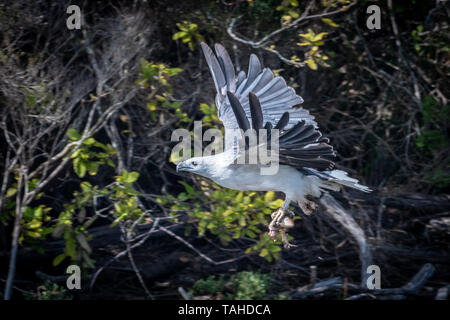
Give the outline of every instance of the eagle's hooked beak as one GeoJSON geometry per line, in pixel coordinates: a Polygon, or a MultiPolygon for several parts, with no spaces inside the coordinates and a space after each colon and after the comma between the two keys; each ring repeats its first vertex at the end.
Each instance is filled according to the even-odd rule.
{"type": "Polygon", "coordinates": [[[195,170],[195,166],[189,161],[182,161],[176,166],[176,170],[177,172],[182,171],[186,171],[190,172],[195,170]]]}
{"type": "Polygon", "coordinates": [[[186,164],[186,163],[182,161],[182,162],[179,163],[176,167],[176,172],[183,171],[187,171],[184,169],[191,168],[187,165],[186,164]]]}

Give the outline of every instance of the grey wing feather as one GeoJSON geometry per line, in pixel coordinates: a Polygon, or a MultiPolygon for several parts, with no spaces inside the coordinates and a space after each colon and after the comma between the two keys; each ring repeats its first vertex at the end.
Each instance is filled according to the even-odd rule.
{"type": "MultiPolygon", "coordinates": [[[[263,69],[259,60],[255,54],[251,54],[247,74],[241,70],[236,77],[234,68],[230,58],[227,52],[223,46],[219,44],[215,44],[215,53],[203,42],[201,46],[213,78],[217,93],[215,101],[218,109],[219,118],[223,123],[226,129],[238,129],[239,125],[233,112],[227,93],[228,90],[236,97],[242,107],[247,118],[253,123],[249,99],[249,93],[254,92],[261,105],[263,119],[263,123],[271,123],[274,127],[282,117],[285,112],[289,113],[289,120],[285,127],[285,130],[292,128],[298,122],[303,120],[308,124],[318,127],[313,117],[306,109],[296,107],[303,102],[302,98],[296,94],[294,89],[288,86],[282,77],[274,77],[273,72],[267,68],[263,69]]],[[[226,135],[225,148],[229,146],[226,135]]]]}
{"type": "Polygon", "coordinates": [[[255,54],[251,54],[249,64],[247,80],[248,80],[247,83],[251,84],[261,72],[261,65],[259,60],[255,54]]]}
{"type": "Polygon", "coordinates": [[[254,92],[258,92],[268,84],[270,83],[270,82],[274,77],[273,73],[268,68],[264,68],[264,70],[260,79],[257,84],[253,87],[252,91],[254,92]]]}
{"type": "Polygon", "coordinates": [[[215,50],[220,64],[222,68],[222,70],[225,76],[225,81],[227,86],[227,90],[233,92],[235,91],[235,87],[236,83],[234,66],[233,65],[229,56],[227,52],[223,46],[219,44],[215,44],[215,50]]]}
{"type": "Polygon", "coordinates": [[[236,83],[236,87],[240,87],[239,86],[244,80],[245,78],[246,80],[246,75],[244,71],[240,71],[238,74],[237,82],[236,83]]]}
{"type": "Polygon", "coordinates": [[[226,83],[225,76],[219,63],[216,57],[210,48],[206,44],[202,42],[201,45],[203,52],[211,73],[212,75],[216,90],[219,94],[221,92],[222,88],[226,83]]]}

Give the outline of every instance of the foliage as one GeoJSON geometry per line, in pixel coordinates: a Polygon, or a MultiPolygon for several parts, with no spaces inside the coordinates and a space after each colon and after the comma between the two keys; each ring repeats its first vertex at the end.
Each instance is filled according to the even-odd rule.
{"type": "MultiPolygon", "coordinates": [[[[276,1],[267,0],[263,1],[247,1],[250,5],[244,14],[248,17],[256,20],[262,26],[258,26],[261,30],[254,33],[276,32],[286,28],[286,35],[290,35],[293,31],[288,29],[297,22],[301,14],[305,14],[312,9],[307,9],[302,2],[295,0],[282,0],[276,1]],[[281,28],[276,25],[275,21],[281,21],[281,28]],[[265,29],[273,29],[270,31],[265,29]]],[[[293,65],[298,67],[303,65],[303,61],[311,70],[317,70],[318,66],[329,67],[326,61],[330,58],[321,52],[320,47],[324,44],[323,37],[327,32],[314,33],[310,27],[307,33],[300,33],[301,42],[297,43],[298,47],[308,46],[307,51],[302,48],[303,59],[299,58],[299,54],[291,54],[289,59],[293,65]]],[[[352,1],[344,0],[321,1],[322,7],[333,10],[340,7],[341,11],[347,11],[346,7],[352,1]]],[[[279,55],[281,50],[274,48],[290,46],[289,40],[284,41],[278,45],[276,40],[271,43],[267,42],[265,44],[266,50],[270,51],[279,55]]],[[[329,27],[335,28],[339,28],[339,24],[329,17],[323,17],[320,20],[329,27]]],[[[291,39],[296,37],[286,37],[291,39]]],[[[319,27],[323,28],[323,26],[317,25],[319,27]]],[[[245,4],[241,7],[245,8],[245,4]]]]}
{"type": "Polygon", "coordinates": [[[243,271],[228,277],[222,274],[217,276],[213,275],[210,276],[205,279],[201,279],[195,282],[190,293],[196,295],[211,295],[218,299],[233,300],[258,300],[265,299],[269,288],[270,288],[270,282],[271,278],[270,274],[265,274],[258,272],[243,271]]]}
{"type": "Polygon", "coordinates": [[[326,67],[329,65],[324,62],[328,60],[328,56],[322,54],[318,48],[324,44],[323,37],[328,34],[326,32],[322,32],[318,34],[314,33],[313,29],[308,29],[308,33],[299,34],[299,36],[303,38],[300,42],[296,44],[299,46],[306,46],[310,49],[305,53],[305,61],[309,68],[313,70],[317,70],[318,64],[326,67]]]}
{"type": "MultiPolygon", "coordinates": [[[[41,204],[34,207],[26,206],[23,209],[23,217],[21,221],[21,226],[22,232],[19,238],[19,243],[21,244],[25,242],[37,248],[41,252],[43,251],[38,245],[40,241],[45,240],[46,236],[51,233],[53,229],[50,225],[51,218],[49,214],[51,208],[45,205],[41,204]]],[[[16,208],[15,197],[18,186],[17,182],[18,178],[18,173],[14,177],[15,181],[7,190],[5,195],[6,201],[5,210],[7,214],[1,218],[5,220],[15,216],[15,206],[16,208]]],[[[36,188],[37,179],[31,179],[28,183],[27,189],[31,192],[36,188]]],[[[41,199],[44,194],[42,192],[36,195],[36,200],[41,199]]]]}
{"type": "Polygon", "coordinates": [[[351,3],[351,0],[322,0],[322,4],[325,8],[326,7],[336,8],[342,5],[346,5],[351,3]]]}
{"type": "Polygon", "coordinates": [[[269,261],[277,259],[281,250],[279,246],[280,241],[275,242],[269,238],[266,234],[259,236],[262,233],[261,226],[266,227],[270,220],[270,214],[281,206],[283,201],[275,198],[275,192],[267,192],[263,195],[256,192],[244,192],[220,187],[220,186],[203,181],[200,185],[200,190],[196,190],[187,183],[180,181],[183,185],[186,191],[180,193],[175,197],[171,195],[157,198],[157,201],[162,205],[169,206],[171,210],[171,215],[175,216],[181,212],[186,212],[190,218],[191,222],[195,223],[199,235],[202,236],[208,231],[219,238],[221,242],[225,245],[234,239],[246,237],[259,240],[253,248],[248,248],[247,253],[258,251],[259,255],[269,261]]]}
{"type": "Polygon", "coordinates": [[[252,272],[244,271],[239,273],[234,277],[233,282],[233,287],[235,294],[234,299],[239,300],[255,300],[264,299],[270,284],[270,276],[266,274],[262,274],[258,272],[252,272]]]}
{"type": "Polygon", "coordinates": [[[184,22],[177,23],[177,25],[180,31],[174,34],[172,38],[173,40],[177,40],[180,39],[183,43],[187,43],[191,51],[193,51],[195,47],[195,42],[198,41],[202,42],[204,39],[202,35],[198,32],[198,25],[187,21],[182,21],[184,22]]]}
{"type": "Polygon", "coordinates": [[[147,97],[149,101],[147,105],[152,121],[157,121],[158,115],[162,112],[168,112],[175,115],[179,120],[180,124],[189,122],[190,120],[185,112],[181,111],[181,102],[176,100],[171,96],[173,89],[169,82],[170,78],[175,76],[183,70],[180,68],[170,68],[161,63],[153,63],[141,58],[140,77],[135,83],[147,89],[151,89],[147,97]]]}
{"type": "Polygon", "coordinates": [[[281,11],[283,14],[281,20],[281,24],[284,25],[291,23],[293,20],[297,19],[300,15],[298,9],[299,4],[298,0],[283,0],[280,5],[276,7],[276,11],[281,11]]]}
{"type": "MultiPolygon", "coordinates": [[[[116,153],[115,149],[110,144],[106,145],[97,141],[92,137],[91,137],[84,140],[80,146],[72,153],[70,157],[72,160],[74,171],[81,178],[83,178],[87,172],[91,175],[96,175],[100,166],[106,164],[113,167],[115,166],[114,162],[109,158],[116,153]]],[[[67,133],[67,135],[72,143],[79,140],[83,137],[74,128],[70,128],[67,133]]]]}
{"type": "Polygon", "coordinates": [[[220,276],[211,275],[209,276],[205,279],[200,279],[195,282],[192,288],[192,293],[198,295],[207,294],[212,295],[223,292],[226,284],[225,276],[222,274],[218,275],[220,276]]]}
{"type": "Polygon", "coordinates": [[[111,215],[114,219],[111,225],[112,227],[123,221],[135,221],[139,219],[144,215],[144,211],[139,208],[136,197],[141,194],[132,187],[140,175],[136,172],[128,172],[124,169],[121,175],[116,177],[114,182],[103,188],[93,185],[87,181],[81,181],[81,192],[75,190],[73,199],[70,203],[64,204],[64,210],[60,213],[52,236],[58,237],[63,236],[65,240],[65,248],[64,252],[54,258],[53,265],[58,265],[67,257],[83,267],[94,268],[94,262],[90,257],[92,250],[89,244],[91,237],[87,230],[100,215],[96,208],[99,202],[105,200],[111,203],[106,209],[110,207],[115,208],[110,210],[111,215]],[[95,213],[89,217],[87,213],[91,206],[95,213]]]}
{"type": "Polygon", "coordinates": [[[59,285],[48,280],[46,280],[43,284],[36,289],[36,292],[28,291],[23,293],[25,300],[72,300],[72,297],[63,286],[59,286],[59,285]]]}
{"type": "MultiPolygon", "coordinates": [[[[449,137],[446,133],[446,127],[450,120],[450,105],[441,106],[436,99],[430,96],[426,96],[423,100],[422,105],[422,114],[423,126],[416,138],[416,145],[419,149],[423,150],[425,155],[429,157],[440,157],[440,154],[445,154],[445,150],[448,150],[450,143],[449,137]]],[[[441,166],[435,167],[430,171],[425,173],[425,179],[434,186],[440,189],[444,189],[450,187],[450,172],[447,170],[450,165],[450,160],[447,156],[442,163],[441,166]]]]}
{"type": "Polygon", "coordinates": [[[200,105],[200,109],[201,111],[204,115],[202,119],[202,123],[204,126],[215,127],[221,124],[221,122],[218,117],[218,112],[217,107],[213,104],[209,105],[205,103],[201,103],[200,105]]]}
{"type": "MultiPolygon", "coordinates": [[[[115,210],[110,210],[114,219],[112,226],[124,220],[130,219],[135,220],[141,217],[143,212],[138,206],[136,198],[140,193],[135,190],[132,185],[139,177],[138,172],[128,172],[124,169],[122,174],[116,177],[115,181],[103,188],[96,186],[87,181],[81,181],[80,185],[81,191],[74,191],[72,201],[64,204],[64,209],[59,215],[52,227],[36,229],[35,234],[40,232],[44,235],[51,233],[55,237],[63,237],[65,241],[65,251],[54,258],[53,264],[57,266],[67,257],[84,267],[93,268],[95,263],[90,257],[92,250],[89,244],[91,237],[88,232],[88,228],[99,216],[96,208],[101,200],[105,199],[111,202],[115,210]],[[96,213],[91,216],[87,215],[89,208],[93,208],[96,213]]],[[[84,178],[87,171],[91,175],[97,174],[100,166],[106,164],[115,168],[114,162],[110,159],[117,151],[110,145],[104,145],[91,137],[83,141],[71,155],[74,171],[80,178],[84,178]]],[[[24,215],[24,222],[31,221],[24,225],[24,230],[31,228],[39,228],[42,224],[37,218],[42,219],[44,213],[50,210],[41,206],[33,210],[25,208],[24,215]]],[[[71,128],[66,132],[71,142],[79,141],[82,137],[75,129],[71,128]]],[[[44,219],[49,220],[49,216],[44,219]]]]}
{"type": "Polygon", "coordinates": [[[430,152],[436,152],[445,148],[449,145],[450,142],[444,130],[445,126],[450,120],[450,105],[442,106],[431,96],[427,96],[423,98],[422,109],[423,127],[416,139],[416,144],[418,148],[424,149],[430,152]]]}
{"type": "Polygon", "coordinates": [[[420,23],[415,29],[411,31],[412,41],[415,53],[419,56],[424,58],[432,63],[437,60],[439,56],[445,57],[449,55],[450,51],[450,46],[447,38],[445,32],[428,32],[424,30],[424,26],[420,23]]]}
{"type": "Polygon", "coordinates": [[[169,78],[173,77],[183,70],[180,68],[168,68],[165,64],[161,63],[153,63],[148,61],[144,59],[141,59],[140,78],[136,82],[136,84],[141,85],[147,88],[152,86],[152,84],[158,83],[171,93],[173,90],[168,82],[169,78]]]}
{"type": "Polygon", "coordinates": [[[48,234],[49,234],[53,231],[52,227],[47,224],[51,219],[48,214],[51,210],[51,208],[44,205],[40,205],[35,207],[24,206],[23,218],[21,222],[21,227],[23,231],[19,238],[20,245],[24,240],[31,244],[36,244],[35,240],[44,240],[48,234]]]}

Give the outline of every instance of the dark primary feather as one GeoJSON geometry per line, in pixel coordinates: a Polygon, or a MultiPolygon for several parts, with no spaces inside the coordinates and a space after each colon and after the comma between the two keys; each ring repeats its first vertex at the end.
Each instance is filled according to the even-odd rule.
{"type": "MultiPolygon", "coordinates": [[[[279,159],[281,164],[286,164],[300,169],[305,167],[320,170],[330,170],[334,167],[334,163],[330,160],[322,157],[334,157],[335,153],[332,147],[327,144],[328,139],[322,137],[321,133],[312,125],[307,124],[304,120],[300,121],[291,128],[287,130],[283,130],[289,121],[289,113],[285,112],[274,128],[281,131],[279,142],[279,159]]],[[[249,122],[245,115],[245,111],[237,98],[231,92],[227,92],[230,103],[240,127],[244,132],[250,128],[249,122]]],[[[250,108],[252,119],[252,124],[254,129],[261,128],[263,121],[261,118],[262,113],[261,108],[261,104],[255,94],[251,93],[249,95],[250,108]]],[[[266,145],[270,146],[270,131],[267,135],[266,145]]],[[[271,130],[272,125],[268,123],[264,126],[266,130],[271,130]]]]}
{"type": "Polygon", "coordinates": [[[250,108],[251,114],[252,124],[252,128],[256,130],[257,131],[263,127],[263,116],[261,106],[259,101],[256,95],[252,92],[250,92],[249,97],[250,108]]]}
{"type": "Polygon", "coordinates": [[[289,114],[288,112],[284,112],[277,124],[276,125],[274,129],[282,130],[288,124],[289,120],[289,114]]]}
{"type": "Polygon", "coordinates": [[[266,130],[267,134],[268,147],[270,148],[271,135],[271,131],[273,128],[273,127],[272,123],[268,122],[264,125],[264,129],[266,130]]]}
{"type": "Polygon", "coordinates": [[[235,96],[234,94],[229,91],[226,93],[236,119],[239,126],[244,132],[250,129],[250,125],[243,108],[242,107],[239,101],[235,96]]]}
{"type": "Polygon", "coordinates": [[[273,126],[270,122],[268,122],[264,125],[264,129],[268,130],[272,130],[273,126]]]}
{"type": "Polygon", "coordinates": [[[305,121],[300,121],[292,128],[287,132],[280,137],[280,142],[288,142],[292,140],[298,141],[298,142],[302,141],[306,139],[308,139],[308,140],[306,141],[315,140],[313,137],[313,139],[309,139],[311,136],[315,134],[316,136],[315,138],[320,138],[320,133],[314,129],[314,126],[310,125],[305,125],[305,121]],[[318,137],[317,135],[318,133],[319,135],[318,137]]]}
{"type": "Polygon", "coordinates": [[[298,169],[309,168],[313,168],[321,171],[326,170],[330,170],[334,167],[334,163],[329,160],[317,157],[307,157],[303,158],[295,157],[290,157],[282,155],[280,150],[280,163],[283,164],[289,165],[298,169]]]}

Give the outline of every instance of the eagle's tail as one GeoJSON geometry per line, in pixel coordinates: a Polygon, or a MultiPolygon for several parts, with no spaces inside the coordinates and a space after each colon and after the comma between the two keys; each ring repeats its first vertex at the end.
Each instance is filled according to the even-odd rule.
{"type": "Polygon", "coordinates": [[[345,186],[362,191],[368,193],[372,191],[371,189],[366,186],[359,184],[357,179],[349,177],[347,172],[341,170],[323,171],[318,171],[313,169],[305,168],[308,173],[320,178],[320,183],[319,187],[325,189],[336,191],[339,191],[341,188],[341,186],[345,186]]]}

